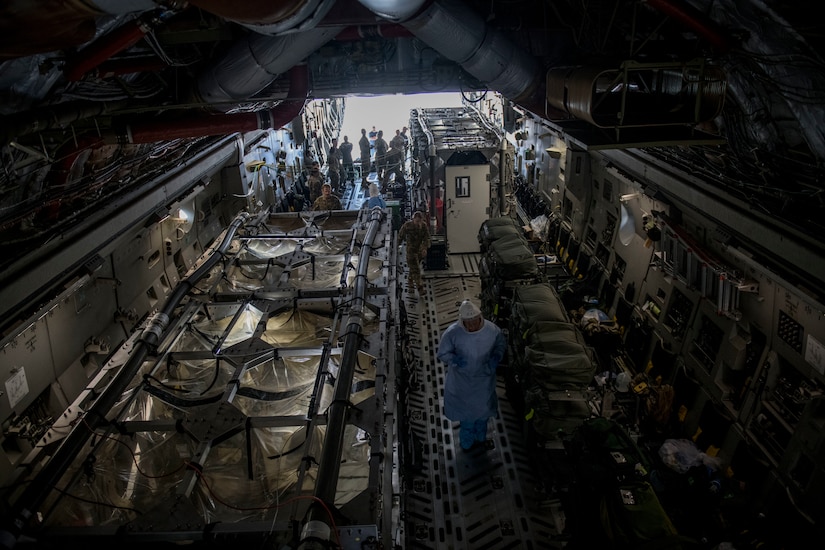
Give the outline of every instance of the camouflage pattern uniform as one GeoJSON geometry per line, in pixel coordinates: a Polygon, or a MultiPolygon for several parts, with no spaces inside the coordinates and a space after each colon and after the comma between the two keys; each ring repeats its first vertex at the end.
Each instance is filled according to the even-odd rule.
{"type": "Polygon", "coordinates": [[[377,175],[383,191],[385,191],[386,180],[389,176],[388,165],[388,143],[383,138],[383,131],[379,131],[374,147],[375,149],[375,162],[377,175]]]}
{"type": "Polygon", "coordinates": [[[323,174],[319,173],[314,174],[310,172],[306,183],[309,190],[309,200],[312,204],[319,197],[322,195],[322,186],[324,182],[323,174]]]}
{"type": "Polygon", "coordinates": [[[390,173],[394,174],[394,180],[396,185],[404,182],[405,162],[405,146],[404,139],[399,130],[396,130],[396,134],[391,140],[389,144],[390,149],[388,153],[388,173],[385,177],[388,181],[390,173]]]}
{"type": "Polygon", "coordinates": [[[408,290],[412,293],[416,287],[420,290],[423,286],[421,274],[421,263],[422,259],[430,245],[430,238],[429,229],[422,213],[416,213],[413,219],[404,223],[399,231],[399,244],[406,241],[406,258],[408,266],[408,290]]]}
{"type": "Polygon", "coordinates": [[[333,191],[335,192],[339,191],[340,182],[341,180],[340,175],[342,164],[342,155],[339,148],[333,145],[330,150],[327,161],[328,167],[327,174],[333,191]]]}
{"type": "Polygon", "coordinates": [[[336,196],[331,194],[329,195],[321,195],[314,201],[313,206],[313,211],[330,210],[342,210],[342,205],[339,198],[336,196]]]}

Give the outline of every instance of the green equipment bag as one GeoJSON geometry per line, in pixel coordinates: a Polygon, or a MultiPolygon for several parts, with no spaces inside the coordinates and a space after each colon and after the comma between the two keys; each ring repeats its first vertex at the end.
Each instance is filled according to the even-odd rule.
{"type": "Polygon", "coordinates": [[[577,501],[579,505],[581,536],[591,541],[594,547],[608,547],[614,550],[685,550],[697,548],[694,541],[678,533],[649,481],[650,463],[645,454],[621,425],[603,416],[586,420],[564,444],[578,479],[577,501]],[[593,529],[594,524],[602,529],[593,529]]]}
{"type": "Polygon", "coordinates": [[[486,254],[489,271],[492,276],[509,281],[521,279],[535,279],[538,275],[538,266],[532,251],[524,238],[520,235],[508,235],[491,242],[486,254]]]}
{"type": "Polygon", "coordinates": [[[601,522],[608,539],[620,548],[677,548],[681,546],[677,531],[663,508],[652,486],[646,480],[620,485],[607,491],[602,500],[600,508],[601,522]]]}
{"type": "Polygon", "coordinates": [[[537,322],[545,321],[566,322],[570,321],[563,308],[563,304],[554,288],[548,283],[538,283],[529,285],[522,285],[515,288],[513,294],[513,302],[511,308],[511,316],[512,330],[522,334],[537,322]]]}
{"type": "Polygon", "coordinates": [[[534,384],[550,391],[573,387],[585,387],[591,383],[596,370],[596,366],[584,342],[583,336],[579,333],[575,326],[569,323],[546,321],[542,321],[533,324],[527,331],[524,339],[523,358],[525,369],[525,378],[528,384],[534,384]]]}
{"type": "Polygon", "coordinates": [[[504,237],[511,236],[516,236],[522,238],[527,245],[527,240],[521,227],[519,227],[514,219],[507,217],[500,217],[486,220],[481,226],[477,238],[482,252],[486,252],[492,242],[504,237]]]}
{"type": "Polygon", "coordinates": [[[529,388],[525,393],[525,399],[526,419],[531,425],[536,434],[546,441],[555,440],[562,440],[571,434],[585,421],[592,416],[593,412],[590,406],[591,397],[585,392],[572,390],[566,391],[549,392],[541,388],[529,388]]]}
{"type": "Polygon", "coordinates": [[[592,490],[601,491],[606,487],[614,487],[619,484],[639,480],[645,480],[651,468],[650,461],[646,459],[644,454],[623,427],[614,421],[603,417],[596,417],[582,424],[571,439],[568,446],[571,455],[578,468],[580,477],[588,483],[592,490]]]}

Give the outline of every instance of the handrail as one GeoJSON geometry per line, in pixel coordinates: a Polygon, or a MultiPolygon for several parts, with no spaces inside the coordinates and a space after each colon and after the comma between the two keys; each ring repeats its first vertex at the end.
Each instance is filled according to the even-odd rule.
{"type": "Polygon", "coordinates": [[[316,500],[309,508],[301,535],[301,544],[298,548],[305,548],[320,540],[331,540],[333,526],[327,510],[333,506],[337,486],[344,440],[344,430],[351,405],[349,400],[362,336],[363,314],[368,285],[367,275],[374,242],[379,233],[383,212],[379,209],[374,209],[370,212],[369,223],[360,252],[358,266],[344,332],[344,345],[331,403],[328,408],[325,438],[320,459],[314,494],[316,500]]]}

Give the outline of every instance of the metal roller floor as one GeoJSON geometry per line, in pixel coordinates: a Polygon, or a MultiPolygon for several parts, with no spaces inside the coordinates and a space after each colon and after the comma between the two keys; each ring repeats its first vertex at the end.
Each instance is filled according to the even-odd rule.
{"type": "Polygon", "coordinates": [[[458,318],[458,306],[464,298],[478,298],[481,288],[478,272],[479,255],[450,255],[450,269],[443,271],[424,271],[425,290],[421,298],[403,294],[408,317],[411,353],[415,356],[415,372],[409,389],[407,408],[411,430],[422,445],[422,459],[403,495],[405,503],[406,548],[437,549],[555,549],[564,547],[564,518],[559,501],[551,498],[533,472],[535,466],[529,463],[523,432],[523,423],[508,401],[502,377],[498,382],[499,415],[489,423],[487,446],[464,451],[458,446],[458,425],[442,415],[445,368],[435,357],[441,333],[458,318]]]}

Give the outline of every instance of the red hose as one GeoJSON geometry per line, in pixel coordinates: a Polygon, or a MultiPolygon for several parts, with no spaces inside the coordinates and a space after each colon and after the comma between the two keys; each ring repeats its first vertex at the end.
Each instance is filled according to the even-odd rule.
{"type": "Polygon", "coordinates": [[[148,32],[149,28],[146,24],[139,20],[133,20],[99,39],[81,50],[73,60],[67,62],[64,72],[66,78],[70,81],[78,81],[88,72],[116,54],[136,44],[148,32]]]}
{"type": "Polygon", "coordinates": [[[697,32],[708,40],[713,47],[721,53],[725,53],[730,50],[730,43],[724,32],[716,23],[709,19],[706,15],[689,5],[675,0],[646,0],[649,5],[666,15],[678,21],[697,32]]]}

